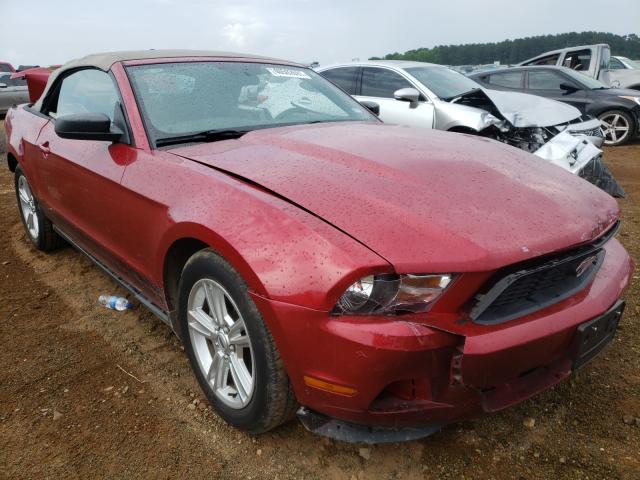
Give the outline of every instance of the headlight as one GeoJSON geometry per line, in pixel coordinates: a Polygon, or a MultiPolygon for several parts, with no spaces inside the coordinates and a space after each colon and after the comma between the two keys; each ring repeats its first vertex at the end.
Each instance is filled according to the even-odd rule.
{"type": "Polygon", "coordinates": [[[621,98],[633,101],[638,104],[640,105],[640,97],[630,96],[619,96],[619,98],[621,98]]]}
{"type": "Polygon", "coordinates": [[[366,276],[351,285],[339,299],[333,312],[335,314],[357,315],[411,313],[426,312],[443,293],[453,280],[453,275],[449,274],[430,275],[426,274],[406,274],[402,275],[386,274],[384,275],[366,276]]]}

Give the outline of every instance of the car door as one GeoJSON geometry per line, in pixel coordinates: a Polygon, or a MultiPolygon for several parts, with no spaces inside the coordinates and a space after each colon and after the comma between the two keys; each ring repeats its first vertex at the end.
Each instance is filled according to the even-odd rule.
{"type": "Polygon", "coordinates": [[[360,101],[367,100],[380,104],[380,118],[387,123],[421,127],[433,128],[434,116],[434,108],[432,103],[424,97],[418,102],[412,103],[394,99],[394,92],[403,88],[416,88],[409,80],[394,70],[381,67],[362,67],[362,71],[359,94],[355,97],[360,101]]]}
{"type": "Polygon", "coordinates": [[[569,78],[554,70],[540,69],[530,69],[527,73],[527,86],[526,93],[542,96],[569,104],[577,108],[584,114],[588,100],[583,89],[569,78]],[[562,84],[572,85],[577,90],[566,90],[561,88],[562,84]]]}
{"type": "Polygon", "coordinates": [[[121,102],[116,84],[110,75],[97,69],[86,69],[73,72],[58,81],[45,101],[43,113],[51,118],[38,137],[37,144],[40,151],[36,160],[40,200],[48,217],[80,246],[114,271],[126,271],[122,263],[121,241],[126,237],[127,204],[122,199],[120,183],[132,149],[130,145],[103,141],[62,139],[55,132],[56,119],[68,115],[82,113],[104,113],[114,122],[116,117],[115,113],[121,102]]]}

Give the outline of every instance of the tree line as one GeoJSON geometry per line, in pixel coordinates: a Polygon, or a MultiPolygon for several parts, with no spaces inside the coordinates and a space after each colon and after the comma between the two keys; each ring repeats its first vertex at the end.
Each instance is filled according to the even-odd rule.
{"type": "Polygon", "coordinates": [[[388,54],[383,57],[371,57],[370,60],[410,60],[449,65],[474,65],[490,63],[498,61],[504,64],[514,64],[548,51],[561,48],[600,43],[607,43],[611,48],[612,55],[624,56],[634,59],[640,59],[640,38],[637,34],[619,35],[603,32],[572,32],[560,34],[535,36],[503,41],[495,43],[480,43],[457,45],[441,45],[430,48],[420,48],[400,53],[394,53],[388,54]]]}

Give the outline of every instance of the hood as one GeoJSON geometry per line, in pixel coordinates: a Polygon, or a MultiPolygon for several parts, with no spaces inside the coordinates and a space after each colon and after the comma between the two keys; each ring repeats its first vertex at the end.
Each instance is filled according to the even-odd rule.
{"type": "Polygon", "coordinates": [[[611,197],[583,180],[529,154],[488,139],[438,131],[371,123],[333,123],[257,130],[237,139],[177,148],[168,151],[253,182],[304,208],[358,240],[392,264],[398,273],[485,271],[589,241],[597,236],[617,218],[619,206],[611,197]]]}
{"type": "MultiPolygon", "coordinates": [[[[581,113],[578,109],[570,105],[557,101],[533,95],[516,92],[506,92],[481,88],[482,91],[501,115],[515,127],[519,128],[532,127],[549,127],[567,123],[580,117],[581,113]]],[[[473,98],[478,92],[474,91],[460,97],[458,99],[473,98]]],[[[469,103],[464,104],[482,108],[482,105],[473,105],[469,103]]]]}

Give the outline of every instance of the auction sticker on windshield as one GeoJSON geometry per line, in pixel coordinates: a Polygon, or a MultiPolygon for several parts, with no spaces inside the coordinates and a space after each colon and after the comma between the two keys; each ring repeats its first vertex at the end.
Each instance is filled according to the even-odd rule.
{"type": "Polygon", "coordinates": [[[270,72],[274,76],[278,77],[297,78],[310,79],[311,77],[301,70],[296,70],[284,68],[277,68],[267,67],[266,70],[270,72]]]}

